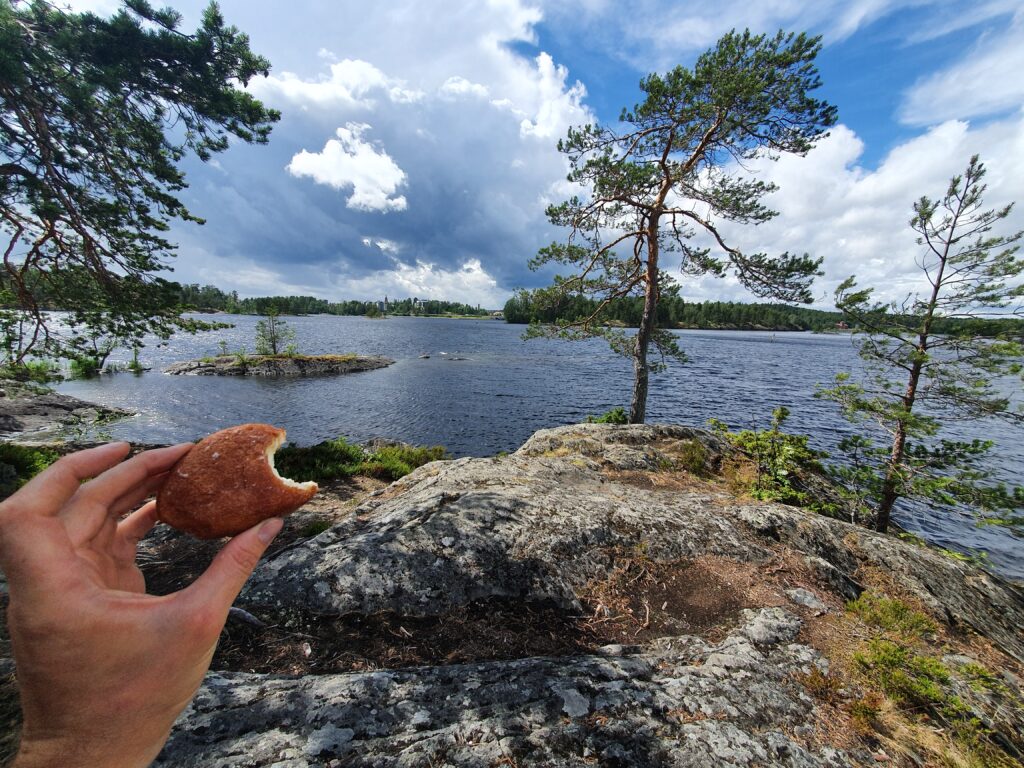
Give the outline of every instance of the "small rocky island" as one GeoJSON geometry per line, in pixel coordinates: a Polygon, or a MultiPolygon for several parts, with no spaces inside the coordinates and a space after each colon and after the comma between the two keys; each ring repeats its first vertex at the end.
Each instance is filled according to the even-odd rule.
{"type": "Polygon", "coordinates": [[[367,371],[387,367],[395,362],[390,359],[378,356],[340,355],[329,354],[325,355],[223,355],[176,363],[164,369],[166,374],[177,375],[257,376],[264,377],[296,377],[337,375],[367,371]]]}

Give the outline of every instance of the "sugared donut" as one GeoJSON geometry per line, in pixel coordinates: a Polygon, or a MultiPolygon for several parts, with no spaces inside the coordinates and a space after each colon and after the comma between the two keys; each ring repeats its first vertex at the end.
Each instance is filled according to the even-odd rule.
{"type": "Polygon", "coordinates": [[[297,483],[279,475],[274,466],[274,454],[285,440],[285,431],[270,425],[254,423],[228,428],[205,437],[171,469],[169,476],[157,495],[157,515],[160,520],[178,529],[204,539],[236,535],[267,518],[289,514],[308,501],[319,489],[315,482],[297,483]]]}

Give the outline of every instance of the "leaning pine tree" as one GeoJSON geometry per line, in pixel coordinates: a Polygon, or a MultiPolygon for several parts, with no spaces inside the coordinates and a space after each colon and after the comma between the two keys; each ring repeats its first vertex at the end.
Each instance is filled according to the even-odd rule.
{"type": "Polygon", "coordinates": [[[1024,504],[1024,491],[993,483],[982,463],[991,441],[964,442],[940,438],[941,427],[959,419],[998,416],[1020,422],[1023,415],[1010,409],[1008,396],[1022,369],[1024,350],[1019,338],[982,337],[967,321],[945,336],[934,332],[939,318],[970,318],[996,311],[1006,315],[1020,313],[1024,287],[1020,281],[1024,262],[1014,256],[1023,233],[993,234],[992,230],[1011,214],[1012,203],[1000,209],[982,210],[984,166],[974,155],[963,174],[953,177],[941,201],[923,197],[914,204],[911,225],[921,249],[916,261],[929,289],[898,304],[873,303],[871,288],[858,290],[852,276],[837,288],[836,305],[859,334],[859,351],[869,375],[860,383],[841,373],[834,387],[819,394],[838,402],[851,421],[874,421],[882,431],[847,438],[841,444],[852,460],[836,471],[863,504],[874,512],[874,528],[886,532],[895,503],[905,496],[953,507],[967,507],[992,522],[1024,528],[1024,518],[1017,512],[1024,504]]]}
{"type": "Polygon", "coordinates": [[[166,234],[175,221],[202,222],[178,197],[188,185],[180,163],[191,154],[205,161],[228,148],[232,139],[264,145],[278,116],[243,88],[252,78],[269,73],[269,61],[251,51],[248,36],[226,23],[216,3],[208,4],[194,33],[181,30],[182,16],[171,8],[154,8],[148,0],[123,0],[122,8],[110,18],[71,12],[55,0],[0,1],[0,282],[0,362],[15,367],[34,357],[80,358],[89,353],[94,339],[137,347],[150,332],[165,337],[177,329],[193,330],[209,326],[183,316],[176,288],[157,275],[167,267],[176,247],[166,234]],[[67,309],[59,324],[47,309],[67,309]]]}
{"type": "Polygon", "coordinates": [[[546,210],[551,223],[570,229],[567,240],[544,247],[530,265],[535,269],[552,262],[573,268],[574,275],[557,277],[551,287],[536,290],[531,298],[541,306],[557,306],[578,295],[597,299],[596,308],[581,319],[562,321],[550,328],[533,328],[528,335],[555,334],[572,339],[602,336],[615,350],[634,359],[634,383],[629,422],[644,422],[651,364],[647,355],[652,344],[661,354],[684,359],[671,334],[657,327],[658,298],[675,283],[663,269],[666,250],[674,253],[685,276],[733,274],[755,295],[789,301],[810,301],[809,288],[821,260],[806,255],[746,253],[727,243],[720,222],[759,224],[777,215],[761,202],[776,186],[739,175],[744,162],[757,158],[806,153],[836,118],[836,108],[808,95],[821,85],[814,61],[820,49],[819,39],[800,34],[753,35],[748,31],[728,33],[689,70],[680,66],[662,76],[653,73],[639,83],[646,99],[621,115],[619,127],[592,125],[571,129],[558,146],[571,163],[570,181],[583,187],[584,193],[546,210]],[[643,314],[635,337],[605,326],[606,311],[614,301],[631,296],[643,296],[643,314]]]}

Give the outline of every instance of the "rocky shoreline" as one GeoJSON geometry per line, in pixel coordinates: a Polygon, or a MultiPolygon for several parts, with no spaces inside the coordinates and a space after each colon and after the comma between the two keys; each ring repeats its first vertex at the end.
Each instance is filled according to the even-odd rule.
{"type": "Polygon", "coordinates": [[[32,442],[56,439],[69,430],[79,426],[90,427],[132,415],[131,411],[99,405],[58,393],[38,385],[3,378],[0,382],[0,439],[9,440],[16,438],[21,442],[32,442]]]}
{"type": "MultiPolygon", "coordinates": [[[[393,484],[329,485],[308,507],[295,514],[240,596],[201,691],[181,717],[155,765],[282,766],[701,766],[1020,765],[1024,757],[1024,594],[1018,587],[927,547],[787,506],[744,499],[724,479],[732,448],[707,431],[677,426],[585,424],[541,431],[509,456],[432,462],[393,484]],[[885,660],[898,651],[901,667],[885,667],[885,660]]],[[[148,583],[175,590],[182,584],[166,577],[169,564],[188,561],[184,584],[202,568],[216,549],[160,527],[141,543],[140,559],[148,583]]]]}
{"type": "Polygon", "coordinates": [[[383,368],[393,364],[393,360],[377,356],[339,355],[296,356],[245,355],[223,355],[214,357],[176,363],[164,368],[164,373],[172,375],[286,377],[337,375],[368,371],[383,368]]]}
{"type": "Polygon", "coordinates": [[[340,503],[321,534],[291,542],[261,563],[237,604],[269,629],[228,627],[228,636],[277,645],[269,656],[218,657],[200,693],[178,723],[156,765],[286,766],[764,766],[922,765],[965,749],[940,711],[890,696],[866,659],[878,643],[900,644],[945,671],[944,691],[978,723],[976,750],[1014,760],[1023,753],[1024,595],[1010,584],[930,549],[789,507],[742,499],[714,479],[728,448],[703,430],[669,426],[615,426],[594,424],[540,431],[512,456],[431,463],[357,503],[340,503]],[[880,627],[870,611],[854,612],[851,599],[886,594],[929,629],[919,638],[880,627]],[[692,463],[698,443],[703,466],[692,463]],[[976,685],[980,668],[990,683],[976,685]]]}

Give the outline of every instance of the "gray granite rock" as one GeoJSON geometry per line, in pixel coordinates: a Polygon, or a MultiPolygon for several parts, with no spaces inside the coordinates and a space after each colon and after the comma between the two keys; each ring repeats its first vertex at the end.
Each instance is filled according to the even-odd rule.
{"type": "MultiPolygon", "coordinates": [[[[431,463],[374,494],[325,532],[279,550],[257,568],[237,606],[286,634],[305,618],[332,620],[386,616],[445,625],[471,606],[499,604],[527,611],[538,605],[565,617],[596,618],[593,588],[606,582],[620,552],[650,568],[677,566],[676,597],[719,595],[729,609],[715,616],[712,626],[669,625],[587,645],[574,656],[477,657],[497,660],[299,676],[213,671],[179,721],[155,765],[266,768],[273,766],[527,766],[832,767],[877,764],[865,747],[841,747],[823,727],[804,679],[831,674],[829,660],[810,644],[815,614],[859,594],[859,574],[873,569],[890,575],[947,627],[977,632],[1017,660],[1024,660],[1024,596],[1011,584],[923,547],[781,505],[744,502],[717,486],[667,471],[695,459],[713,468],[729,449],[714,435],[685,427],[583,425],[539,432],[514,455],[431,463]],[[710,563],[709,570],[686,570],[687,563],[710,563]]],[[[992,680],[972,681],[972,656],[948,654],[959,694],[1012,755],[1024,725],[1020,682],[1010,672],[992,680]]]]}
{"type": "Polygon", "coordinates": [[[808,747],[790,734],[812,727],[814,704],[794,678],[816,655],[812,649],[792,643],[801,621],[780,608],[745,611],[742,624],[719,644],[710,645],[691,637],[642,651],[559,659],[546,658],[296,678],[269,677],[249,674],[211,674],[189,709],[183,715],[155,766],[356,766],[405,767],[439,765],[479,766],[504,765],[562,766],[583,765],[728,767],[773,765],[800,768],[848,766],[863,759],[826,746],[808,747]]]}
{"type": "Polygon", "coordinates": [[[131,415],[130,411],[97,405],[32,384],[0,379],[0,438],[7,439],[17,438],[19,442],[28,443],[53,439],[69,428],[81,425],[87,426],[131,415]]]}
{"type": "Polygon", "coordinates": [[[594,424],[539,431],[514,455],[497,458],[428,463],[359,507],[354,515],[318,536],[260,565],[242,595],[245,601],[283,613],[296,606],[319,615],[390,612],[413,616],[438,616],[470,602],[494,598],[553,603],[569,611],[579,611],[578,588],[608,571],[607,547],[638,548],[655,560],[668,561],[714,555],[754,564],[767,563],[784,548],[801,554],[838,598],[849,599],[858,595],[857,570],[868,565],[894,576],[940,620],[982,634],[1019,660],[1024,660],[1024,595],[1011,584],[932,550],[860,527],[777,504],[745,503],[724,492],[705,489],[664,489],[615,479],[614,474],[673,465],[680,443],[697,440],[712,458],[725,448],[713,434],[691,428],[653,425],[617,426],[594,424]]]}

